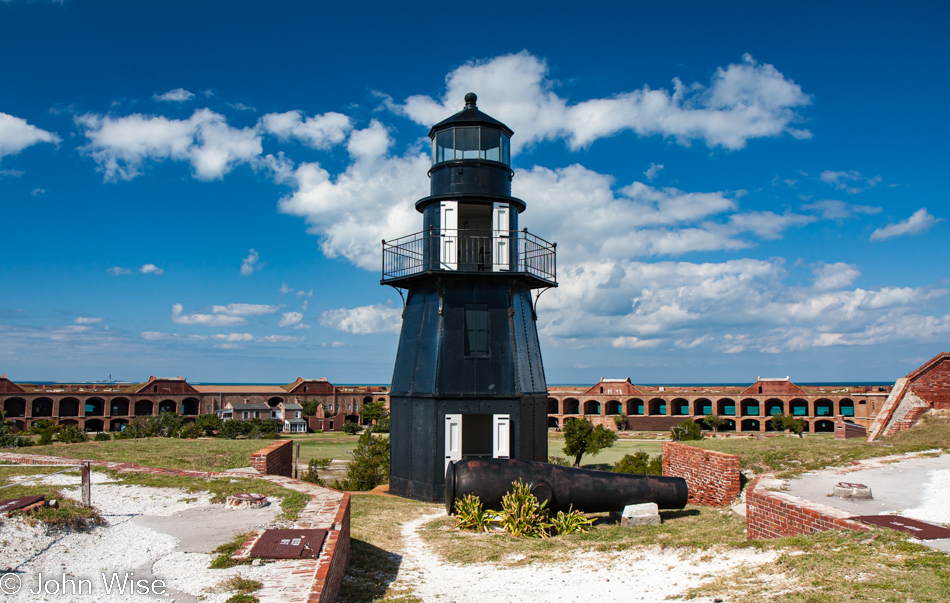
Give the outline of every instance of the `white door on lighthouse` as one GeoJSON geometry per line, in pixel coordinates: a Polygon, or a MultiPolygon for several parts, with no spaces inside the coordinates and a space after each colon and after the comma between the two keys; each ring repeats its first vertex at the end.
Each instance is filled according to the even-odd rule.
{"type": "Polygon", "coordinates": [[[445,417],[445,462],[444,471],[447,470],[449,463],[453,461],[459,461],[462,457],[462,414],[447,414],[445,417]]]}
{"type": "Polygon", "coordinates": [[[458,254],[458,201],[444,201],[440,203],[441,209],[440,214],[441,218],[440,225],[440,265],[441,269],[450,270],[457,270],[458,254]]]}
{"type": "Polygon", "coordinates": [[[510,208],[509,204],[503,203],[493,203],[492,221],[493,239],[492,258],[493,256],[493,271],[510,271],[510,208]]]}
{"type": "Polygon", "coordinates": [[[510,458],[510,415],[493,415],[493,458],[501,458],[506,459],[510,458]]]}

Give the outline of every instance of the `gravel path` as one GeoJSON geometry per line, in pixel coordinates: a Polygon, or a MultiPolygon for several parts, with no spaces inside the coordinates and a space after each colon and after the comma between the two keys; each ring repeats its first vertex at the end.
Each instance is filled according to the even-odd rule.
{"type": "MultiPolygon", "coordinates": [[[[750,549],[688,553],[681,550],[647,547],[612,553],[577,551],[570,563],[535,564],[510,568],[490,563],[462,565],[445,564],[425,543],[418,533],[424,523],[445,515],[440,512],[407,522],[402,528],[404,546],[402,562],[393,588],[408,588],[425,602],[483,603],[487,601],[558,602],[596,601],[602,603],[617,601],[675,601],[689,589],[737,568],[761,565],[774,561],[778,555],[775,551],[760,552],[750,549]]],[[[711,600],[699,598],[691,600],[701,602],[711,600]]]]}
{"type": "MultiPolygon", "coordinates": [[[[238,574],[257,580],[267,572],[266,566],[243,566],[222,570],[207,569],[214,555],[189,550],[199,548],[182,536],[216,521],[226,523],[227,529],[218,530],[213,541],[204,538],[202,544],[208,550],[231,539],[235,534],[272,524],[278,504],[257,510],[237,510],[210,504],[208,493],[188,493],[179,489],[132,486],[109,483],[106,475],[93,471],[92,500],[106,524],[83,532],[52,529],[42,524],[29,526],[20,518],[4,519],[0,525],[0,575],[7,567],[12,572],[0,580],[3,601],[20,602],[50,601],[59,603],[77,601],[163,601],[220,603],[234,593],[210,590],[223,581],[238,574]],[[146,581],[137,585],[138,594],[119,593],[116,585],[109,594],[107,586],[114,573],[121,584],[127,579],[146,581]],[[155,578],[164,580],[168,597],[158,597],[152,593],[155,578]]],[[[79,499],[79,477],[63,474],[44,478],[40,483],[59,485],[66,496],[79,499]]]]}

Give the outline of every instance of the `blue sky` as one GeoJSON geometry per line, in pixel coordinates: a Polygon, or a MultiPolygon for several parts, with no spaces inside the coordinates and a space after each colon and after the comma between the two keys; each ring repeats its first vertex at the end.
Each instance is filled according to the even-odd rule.
{"type": "Polygon", "coordinates": [[[461,109],[465,91],[479,94],[479,108],[513,128],[514,194],[528,203],[520,224],[558,245],[559,287],[539,299],[539,326],[548,382],[573,384],[629,375],[635,382],[750,382],[760,375],[806,381],[894,380],[950,345],[947,76],[949,8],[945,3],[730,3],[727,7],[698,3],[458,3],[160,2],[0,0],[0,370],[15,380],[87,380],[182,375],[195,382],[289,382],[302,375],[340,382],[389,382],[398,338],[400,297],[378,283],[380,243],[421,229],[413,203],[428,192],[427,127],[461,109]]]}

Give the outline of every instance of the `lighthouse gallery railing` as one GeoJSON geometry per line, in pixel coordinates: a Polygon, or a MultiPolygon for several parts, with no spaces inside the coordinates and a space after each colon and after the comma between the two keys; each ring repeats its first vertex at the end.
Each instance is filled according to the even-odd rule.
{"type": "Polygon", "coordinates": [[[551,243],[524,230],[520,231],[499,231],[454,229],[448,230],[430,229],[389,241],[383,241],[382,270],[382,281],[402,278],[433,270],[465,272],[523,272],[552,283],[556,283],[556,243],[551,243]]]}

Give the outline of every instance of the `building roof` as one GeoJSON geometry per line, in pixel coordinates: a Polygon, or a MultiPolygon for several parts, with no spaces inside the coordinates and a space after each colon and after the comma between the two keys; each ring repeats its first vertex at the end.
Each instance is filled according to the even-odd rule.
{"type": "Polygon", "coordinates": [[[270,411],[271,407],[265,403],[255,402],[243,403],[245,402],[239,402],[233,403],[229,402],[228,406],[237,412],[246,411],[261,410],[270,411]]]}
{"type": "Polygon", "coordinates": [[[194,388],[201,393],[237,393],[260,394],[265,394],[286,395],[287,391],[282,386],[276,385],[195,385],[194,388]]]}
{"type": "Polygon", "coordinates": [[[282,405],[285,410],[301,410],[303,409],[301,405],[294,403],[283,403],[282,405]]]}

